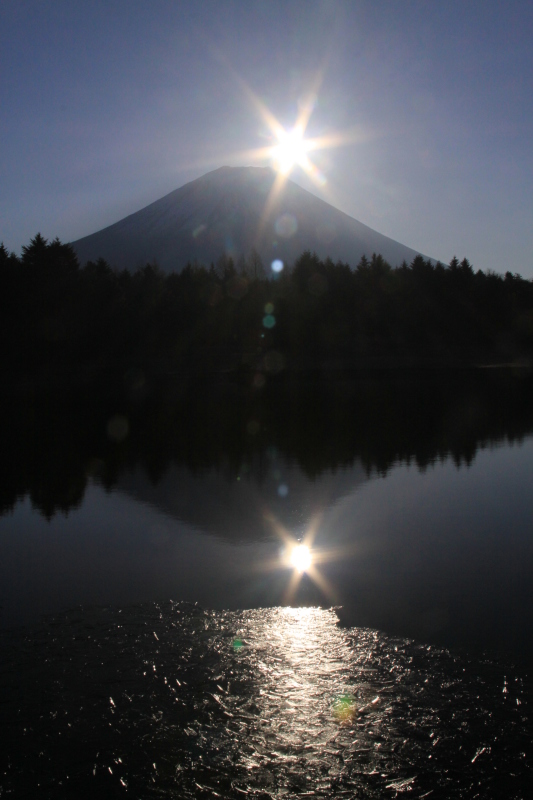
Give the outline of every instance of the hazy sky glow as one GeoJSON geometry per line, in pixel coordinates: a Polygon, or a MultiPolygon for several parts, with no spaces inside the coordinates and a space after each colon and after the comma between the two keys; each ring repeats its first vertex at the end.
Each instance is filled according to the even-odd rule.
{"type": "Polygon", "coordinates": [[[2,0],[0,11],[0,239],[17,253],[39,229],[45,237],[71,241],[104,227],[212,169],[224,165],[269,164],[276,136],[262,109],[289,131],[307,108],[306,139],[334,145],[308,152],[314,170],[294,169],[290,178],[378,231],[431,256],[448,261],[455,254],[468,257],[477,268],[517,272],[533,279],[533,3],[494,0],[346,2],[304,0],[223,2],[76,0],[2,0]]]}

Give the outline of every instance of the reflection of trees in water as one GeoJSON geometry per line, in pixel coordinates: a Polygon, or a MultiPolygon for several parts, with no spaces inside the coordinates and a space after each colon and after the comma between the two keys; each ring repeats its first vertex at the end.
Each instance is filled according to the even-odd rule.
{"type": "Polygon", "coordinates": [[[310,478],[350,466],[359,459],[367,471],[385,474],[394,463],[414,461],[421,470],[438,460],[452,458],[457,465],[471,463],[478,449],[500,441],[519,441],[533,430],[532,379],[507,372],[432,373],[425,376],[371,377],[333,381],[283,380],[255,390],[246,386],[202,384],[145,395],[141,400],[101,396],[90,400],[86,397],[35,396],[5,402],[0,422],[2,441],[0,508],[4,514],[28,494],[34,507],[47,517],[80,506],[90,478],[110,490],[125,471],[140,467],[155,485],[172,464],[184,466],[196,474],[213,469],[231,478],[247,470],[259,484],[264,478],[269,455],[273,447],[283,460],[297,464],[310,478]]]}

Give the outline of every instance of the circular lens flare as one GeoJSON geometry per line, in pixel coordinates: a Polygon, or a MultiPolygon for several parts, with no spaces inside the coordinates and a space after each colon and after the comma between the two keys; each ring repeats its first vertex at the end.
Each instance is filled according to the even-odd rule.
{"type": "Polygon", "coordinates": [[[299,572],[304,572],[310,568],[312,562],[311,553],[308,547],[302,543],[293,547],[290,556],[290,564],[299,572]]]}
{"type": "Polygon", "coordinates": [[[356,715],[357,711],[356,703],[354,697],[350,694],[344,694],[335,698],[333,705],[333,713],[336,719],[342,724],[347,724],[351,722],[356,715]]]}

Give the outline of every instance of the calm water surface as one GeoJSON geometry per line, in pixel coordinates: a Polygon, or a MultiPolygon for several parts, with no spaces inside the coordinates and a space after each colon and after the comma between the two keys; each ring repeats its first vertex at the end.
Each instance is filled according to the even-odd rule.
{"type": "Polygon", "coordinates": [[[161,398],[147,392],[96,400],[16,399],[3,414],[3,515],[0,519],[0,590],[3,627],[2,699],[4,724],[0,789],[8,797],[108,797],[397,797],[528,797],[533,785],[530,666],[533,662],[533,494],[533,392],[523,376],[462,376],[268,386],[264,391],[186,387],[161,398]],[[297,540],[308,542],[315,560],[308,574],[299,574],[285,562],[287,549],[297,540]]]}

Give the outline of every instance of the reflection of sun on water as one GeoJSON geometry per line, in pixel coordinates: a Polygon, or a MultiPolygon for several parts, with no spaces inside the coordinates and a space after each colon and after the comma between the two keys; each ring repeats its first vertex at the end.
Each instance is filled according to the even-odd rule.
{"type": "Polygon", "coordinates": [[[321,570],[319,566],[339,556],[336,551],[313,547],[321,517],[317,514],[309,523],[302,537],[302,541],[280,523],[271,512],[265,512],[265,519],[272,527],[274,533],[282,542],[279,552],[279,556],[273,560],[264,563],[261,568],[266,573],[271,570],[275,572],[280,569],[287,570],[287,582],[283,592],[282,601],[284,605],[298,605],[298,590],[302,579],[307,588],[313,583],[319,592],[313,596],[320,597],[332,606],[339,604],[337,594],[334,589],[321,570]]]}
{"type": "Polygon", "coordinates": [[[261,722],[261,736],[276,742],[275,752],[268,758],[280,766],[305,751],[308,756],[323,754],[328,747],[333,748],[344,741],[342,730],[348,737],[357,717],[356,698],[357,690],[353,682],[353,655],[342,630],[338,628],[335,612],[312,607],[301,608],[278,608],[256,615],[257,623],[248,630],[248,658],[255,662],[258,693],[257,700],[261,722]]]}
{"type": "Polygon", "coordinates": [[[307,571],[311,565],[312,561],[311,553],[309,547],[304,544],[299,544],[294,546],[290,555],[290,563],[300,573],[307,571]]]}

